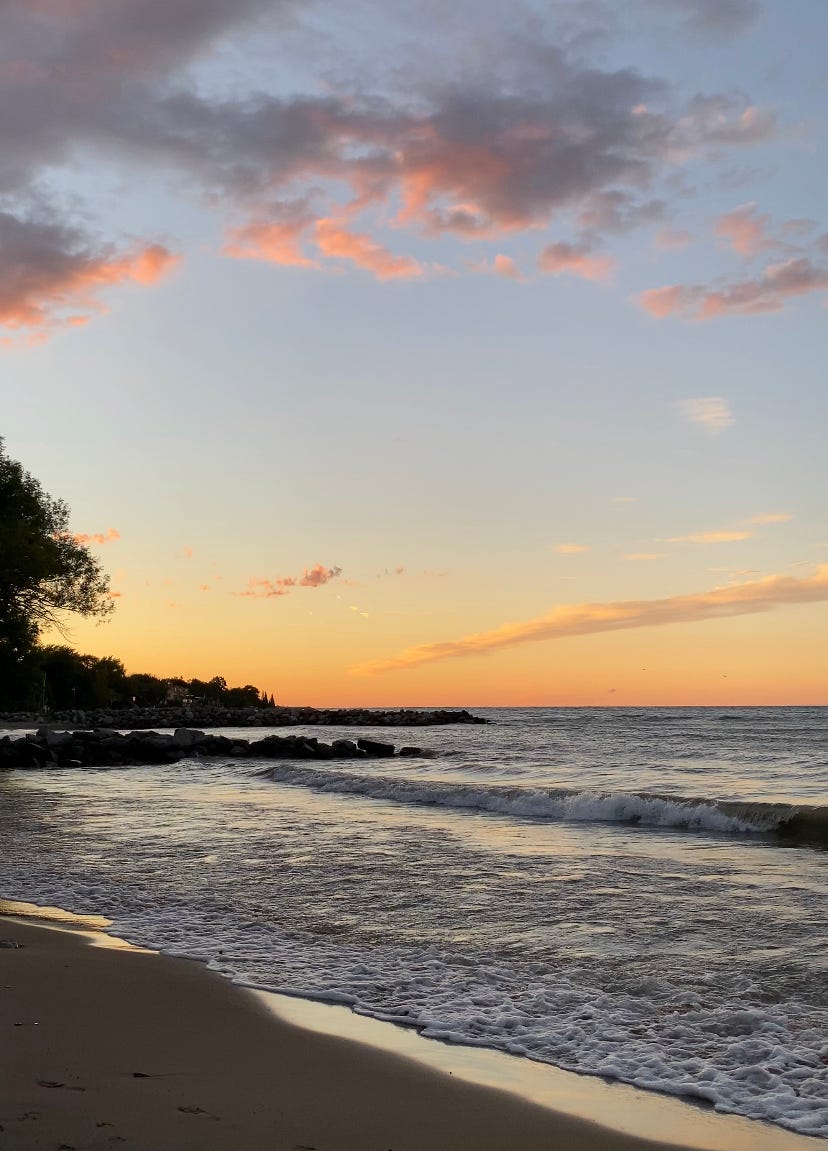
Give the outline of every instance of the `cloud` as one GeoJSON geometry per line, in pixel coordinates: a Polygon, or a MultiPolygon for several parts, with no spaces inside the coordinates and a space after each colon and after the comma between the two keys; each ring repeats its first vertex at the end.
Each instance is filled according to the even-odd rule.
{"type": "Polygon", "coordinates": [[[753,532],[742,530],[720,530],[696,533],[675,537],[666,538],[664,542],[671,543],[693,543],[700,544],[734,542],[753,537],[753,532]]]}
{"type": "Polygon", "coordinates": [[[628,561],[656,561],[665,558],[666,553],[644,552],[638,552],[636,553],[628,553],[623,556],[624,559],[628,561]]]}
{"type": "Polygon", "coordinates": [[[729,37],[743,33],[749,29],[759,17],[761,10],[758,0],[647,0],[651,8],[673,12],[682,19],[684,26],[692,32],[708,36],[721,37],[729,37]]]}
{"type": "Polygon", "coordinates": [[[545,247],[538,256],[537,265],[542,273],[555,275],[568,274],[595,281],[606,281],[611,276],[616,263],[611,256],[593,254],[586,247],[565,243],[553,243],[545,247]]]}
{"type": "Polygon", "coordinates": [[[675,228],[663,228],[655,236],[655,246],[663,251],[680,250],[689,246],[693,240],[692,234],[686,230],[675,228]]]}
{"type": "Polygon", "coordinates": [[[520,272],[514,260],[509,256],[502,254],[497,254],[494,258],[492,266],[492,271],[499,276],[516,280],[522,279],[520,272]]]}
{"type": "Polygon", "coordinates": [[[711,434],[718,434],[734,423],[734,419],[727,401],[721,397],[697,397],[677,402],[677,406],[687,420],[701,425],[711,434]]]}
{"type": "MultiPolygon", "coordinates": [[[[301,26],[308,6],[289,0],[119,0],[5,0],[0,9],[0,207],[16,221],[6,225],[6,247],[24,222],[23,205],[38,207],[29,240],[41,246],[22,252],[0,291],[0,322],[19,330],[82,322],[99,309],[98,290],[126,280],[152,284],[172,262],[170,252],[147,237],[125,242],[102,233],[101,215],[91,201],[72,213],[58,197],[55,175],[83,173],[86,184],[145,175],[195,197],[221,217],[227,255],[308,269],[321,263],[305,249],[315,239],[323,258],[347,261],[383,279],[420,276],[422,268],[411,256],[395,256],[376,240],[376,227],[390,223],[432,238],[448,234],[469,241],[547,227],[552,219],[573,219],[579,232],[569,257],[553,246],[545,270],[602,279],[610,273],[609,256],[595,256],[583,241],[657,220],[666,211],[662,185],[690,160],[753,145],[775,135],[774,117],[741,95],[715,93],[684,101],[668,82],[635,69],[586,63],[584,51],[612,18],[605,6],[581,5],[565,19],[538,14],[528,5],[470,38],[458,21],[450,47],[452,70],[429,68],[429,50],[435,51],[432,22],[372,9],[372,20],[394,28],[397,46],[424,37],[411,51],[414,67],[380,68],[374,58],[372,87],[346,49],[332,83],[318,28],[306,33],[300,65],[308,87],[286,97],[272,90],[281,62],[297,45],[284,30],[301,26]],[[270,76],[233,66],[255,39],[272,54],[270,76]]],[[[751,0],[675,0],[672,6],[689,24],[725,30],[750,16],[751,0]]],[[[399,56],[389,44],[383,63],[399,56]]]]}
{"type": "Polygon", "coordinates": [[[753,516],[745,521],[750,524],[760,525],[787,522],[793,519],[792,515],[788,513],[764,513],[753,516]]]}
{"type": "Polygon", "coordinates": [[[719,217],[715,223],[714,230],[716,235],[728,241],[734,250],[741,255],[751,257],[774,245],[774,241],[768,236],[767,229],[770,219],[769,215],[758,215],[755,203],[749,203],[719,217]]]}
{"type": "Polygon", "coordinates": [[[395,656],[362,664],[351,669],[353,674],[372,675],[414,667],[441,660],[484,654],[526,644],[615,631],[689,623],[767,612],[784,605],[828,601],[828,565],[821,565],[813,576],[799,579],[788,576],[774,576],[694,594],[649,600],[592,603],[559,606],[546,615],[522,622],[508,623],[491,631],[469,635],[454,641],[429,643],[404,650],[395,656]]]}
{"type": "Polygon", "coordinates": [[[94,533],[90,534],[82,533],[65,533],[74,542],[81,545],[97,544],[102,545],[119,540],[121,538],[119,532],[115,528],[110,528],[104,533],[94,533]]]}
{"type": "Polygon", "coordinates": [[[637,497],[627,496],[615,496],[611,498],[611,502],[619,504],[629,504],[637,502],[637,497]]]}
{"type": "Polygon", "coordinates": [[[342,220],[324,218],[316,221],[315,232],[316,243],[324,256],[351,261],[359,267],[370,272],[379,280],[417,277],[422,275],[424,270],[418,261],[408,256],[396,256],[368,236],[350,231],[342,220]]]}
{"type": "Polygon", "coordinates": [[[164,245],[152,244],[120,252],[108,244],[92,246],[76,227],[32,216],[19,216],[0,209],[0,326],[14,331],[35,330],[45,335],[58,327],[83,325],[94,314],[104,310],[100,292],[126,281],[148,286],[160,279],[176,262],[176,258],[164,245]]]}
{"type": "Polygon", "coordinates": [[[317,588],[340,576],[342,568],[338,567],[325,568],[322,564],[317,564],[312,567],[304,570],[301,576],[280,577],[274,580],[254,577],[248,581],[247,590],[234,594],[250,598],[275,598],[289,595],[295,587],[317,588]]]}
{"type": "Polygon", "coordinates": [[[313,222],[313,217],[304,216],[293,220],[252,221],[243,226],[230,231],[222,250],[225,255],[239,259],[257,259],[284,266],[312,268],[319,268],[319,262],[307,256],[300,246],[306,232],[313,222]]]}
{"type": "Polygon", "coordinates": [[[828,291],[828,267],[815,263],[807,256],[797,256],[777,264],[768,265],[758,277],[726,282],[720,285],[673,285],[647,290],[635,297],[637,303],[652,316],[659,319],[674,315],[684,319],[707,320],[724,315],[753,315],[783,310],[788,299],[819,291],[828,291]]]}
{"type": "Polygon", "coordinates": [[[319,587],[339,576],[342,569],[339,567],[325,568],[322,564],[316,564],[311,568],[304,571],[298,582],[301,587],[319,587]]]}
{"type": "Polygon", "coordinates": [[[590,546],[581,544],[569,543],[563,543],[555,546],[554,550],[560,554],[579,554],[584,553],[590,550],[590,546]]]}

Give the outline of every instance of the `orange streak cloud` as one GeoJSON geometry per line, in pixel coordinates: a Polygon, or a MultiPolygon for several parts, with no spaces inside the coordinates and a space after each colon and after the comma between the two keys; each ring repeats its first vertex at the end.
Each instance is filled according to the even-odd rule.
{"type": "Polygon", "coordinates": [[[324,256],[348,260],[370,272],[379,280],[416,277],[423,274],[423,268],[414,258],[406,256],[396,256],[366,235],[349,231],[341,220],[330,218],[321,218],[316,222],[315,229],[316,243],[324,256]]]}
{"type": "Polygon", "coordinates": [[[508,623],[496,629],[463,637],[459,640],[426,644],[410,648],[390,658],[366,663],[352,668],[352,674],[369,675],[404,669],[442,660],[482,654],[530,643],[604,632],[695,622],[765,612],[786,604],[828,601],[828,565],[821,565],[814,576],[800,579],[787,576],[775,576],[699,593],[653,600],[563,605],[544,616],[522,622],[508,623]]]}

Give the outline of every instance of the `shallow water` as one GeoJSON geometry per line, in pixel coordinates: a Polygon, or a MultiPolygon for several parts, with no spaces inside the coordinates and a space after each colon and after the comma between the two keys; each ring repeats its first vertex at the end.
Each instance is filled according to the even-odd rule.
{"type": "MultiPolygon", "coordinates": [[[[828,852],[776,837],[772,803],[817,809],[828,795],[826,709],[518,709],[486,713],[498,722],[482,727],[381,730],[384,738],[436,749],[437,759],[289,763],[192,760],[168,767],[13,772],[0,779],[2,895],[107,915],[118,933],[142,943],[202,958],[238,980],[273,989],[351,1004],[358,1012],[418,1026],[429,1035],[503,1050],[665,1092],[708,1100],[720,1109],[774,1121],[804,1133],[828,1135],[828,852]]],[[[312,729],[325,739],[354,732],[312,729]]]]}

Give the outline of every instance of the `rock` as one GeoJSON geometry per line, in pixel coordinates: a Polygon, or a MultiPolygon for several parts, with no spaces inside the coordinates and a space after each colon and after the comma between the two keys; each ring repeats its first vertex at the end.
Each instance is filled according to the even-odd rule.
{"type": "Polygon", "coordinates": [[[342,738],[333,741],[331,746],[335,755],[340,756],[356,756],[359,750],[355,742],[349,739],[342,738]]]}
{"type": "Polygon", "coordinates": [[[205,732],[184,728],[177,728],[172,737],[173,744],[178,747],[185,749],[193,748],[200,740],[204,739],[205,732]]]}
{"type": "Polygon", "coordinates": [[[358,748],[364,751],[368,756],[377,757],[392,757],[394,754],[394,745],[368,739],[358,739],[357,744],[358,748]]]}

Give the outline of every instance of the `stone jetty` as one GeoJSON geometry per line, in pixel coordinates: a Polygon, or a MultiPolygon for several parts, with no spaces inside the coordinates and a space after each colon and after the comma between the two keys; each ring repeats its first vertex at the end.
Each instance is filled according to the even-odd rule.
{"type": "Polygon", "coordinates": [[[431,757],[434,752],[416,747],[403,746],[397,754],[394,744],[372,739],[336,739],[329,743],[303,735],[268,736],[252,741],[181,727],[170,735],[149,730],[135,730],[125,733],[110,729],[63,731],[41,728],[34,732],[15,738],[7,736],[0,739],[0,769],[26,769],[168,764],[196,757],[224,757],[258,759],[291,759],[318,760],[392,757],[396,754],[406,757],[431,757]]]}
{"type": "Polygon", "coordinates": [[[192,704],[188,705],[145,708],[121,708],[60,710],[47,713],[19,712],[0,714],[0,726],[65,728],[70,726],[97,729],[101,728],[137,730],[159,728],[196,727],[200,729],[251,727],[332,726],[365,727],[419,727],[456,724],[483,724],[489,721],[464,709],[442,710],[425,710],[326,709],[286,706],[235,709],[216,706],[192,704]]]}

